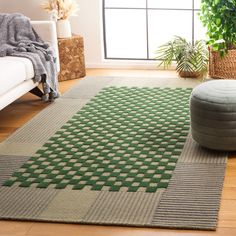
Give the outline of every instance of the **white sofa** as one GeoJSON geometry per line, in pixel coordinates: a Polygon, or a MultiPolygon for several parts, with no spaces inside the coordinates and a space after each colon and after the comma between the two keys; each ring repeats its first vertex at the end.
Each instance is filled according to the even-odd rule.
{"type": "MultiPolygon", "coordinates": [[[[34,76],[34,72],[33,65],[29,59],[20,57],[15,57],[7,56],[5,57],[0,57],[0,110],[2,109],[26,93],[32,90],[32,89],[37,91],[36,87],[38,86],[38,83],[34,83],[32,79],[34,76]]],[[[48,42],[53,46],[56,53],[57,59],[57,66],[58,72],[60,68],[59,63],[56,28],[54,21],[32,21],[32,25],[36,31],[41,37],[44,41],[48,42]]]]}

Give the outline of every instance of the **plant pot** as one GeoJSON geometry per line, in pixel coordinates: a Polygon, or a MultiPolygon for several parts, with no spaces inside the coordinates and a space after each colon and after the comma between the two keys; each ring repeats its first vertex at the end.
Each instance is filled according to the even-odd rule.
{"type": "Polygon", "coordinates": [[[180,73],[179,71],[179,76],[182,78],[197,78],[202,76],[204,74],[200,72],[195,72],[181,71],[180,73]]]}
{"type": "Polygon", "coordinates": [[[211,78],[222,79],[236,79],[236,49],[228,50],[228,53],[222,58],[219,54],[219,53],[210,49],[209,50],[209,75],[211,78]]]}
{"type": "Polygon", "coordinates": [[[57,37],[60,38],[70,38],[72,35],[71,30],[71,26],[69,20],[58,20],[57,23],[57,37]]]}

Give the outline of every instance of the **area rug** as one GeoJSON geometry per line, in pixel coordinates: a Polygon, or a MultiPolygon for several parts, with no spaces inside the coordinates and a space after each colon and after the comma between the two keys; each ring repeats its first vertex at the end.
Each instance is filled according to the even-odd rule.
{"type": "Polygon", "coordinates": [[[189,97],[191,93],[191,88],[173,88],[116,86],[115,78],[100,78],[100,83],[92,82],[92,78],[86,78],[63,96],[44,110],[0,145],[0,219],[7,219],[94,224],[117,225],[215,230],[217,223],[217,219],[227,157],[226,153],[210,151],[199,147],[192,139],[189,130],[189,97]]]}

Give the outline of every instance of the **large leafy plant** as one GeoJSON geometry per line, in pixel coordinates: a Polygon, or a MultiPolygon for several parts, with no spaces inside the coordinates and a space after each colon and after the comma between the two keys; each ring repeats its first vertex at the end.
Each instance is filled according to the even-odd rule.
{"type": "Polygon", "coordinates": [[[208,50],[205,41],[201,40],[196,41],[194,45],[183,38],[175,35],[174,39],[159,47],[157,51],[156,52],[156,59],[161,61],[159,65],[158,66],[164,65],[164,68],[167,69],[171,65],[173,60],[176,60],[176,68],[177,72],[181,73],[182,72],[195,72],[202,73],[202,74],[207,71],[208,61],[208,50]]]}
{"type": "Polygon", "coordinates": [[[235,48],[236,44],[236,0],[201,0],[201,4],[200,19],[205,27],[207,28],[207,34],[209,38],[208,43],[214,51],[218,51],[223,57],[227,51],[235,48]]]}

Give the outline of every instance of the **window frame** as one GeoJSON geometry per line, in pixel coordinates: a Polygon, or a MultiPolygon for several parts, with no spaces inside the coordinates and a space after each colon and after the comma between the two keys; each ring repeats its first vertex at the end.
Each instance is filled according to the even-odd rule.
{"type": "Polygon", "coordinates": [[[104,55],[104,59],[111,60],[131,60],[138,61],[136,60],[143,61],[156,61],[156,59],[150,58],[149,47],[149,22],[148,11],[151,10],[159,10],[167,11],[165,10],[185,11],[191,11],[192,15],[191,40],[192,44],[194,44],[195,38],[194,39],[195,33],[195,12],[199,12],[200,9],[195,8],[195,0],[191,0],[192,2],[192,8],[185,8],[187,9],[179,8],[154,8],[148,7],[148,1],[150,0],[145,0],[146,4],[146,8],[124,7],[106,7],[105,4],[106,0],[102,0],[102,15],[103,35],[103,41],[104,55]],[[107,33],[106,26],[106,9],[131,10],[145,10],[146,12],[146,44],[147,54],[146,58],[132,58],[108,57],[107,52],[107,44],[106,31],[107,33]]]}

